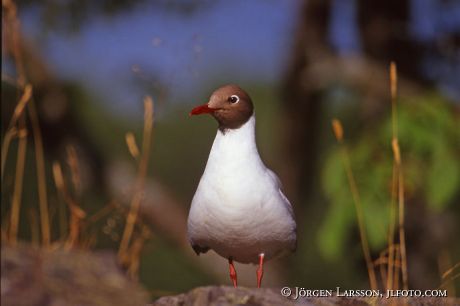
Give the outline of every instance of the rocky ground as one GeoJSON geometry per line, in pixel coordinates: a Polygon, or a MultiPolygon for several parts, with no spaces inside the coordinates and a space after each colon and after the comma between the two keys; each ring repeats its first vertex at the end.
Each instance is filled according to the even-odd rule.
{"type": "Polygon", "coordinates": [[[447,298],[443,299],[426,298],[408,299],[369,299],[334,297],[290,299],[282,296],[280,288],[253,288],[220,286],[198,287],[186,293],[173,296],[165,296],[149,304],[149,295],[139,284],[127,278],[125,273],[117,265],[114,254],[110,253],[60,249],[48,250],[26,246],[21,246],[13,248],[9,246],[2,246],[1,253],[1,305],[8,306],[71,306],[76,305],[93,306],[133,306],[137,305],[158,306],[174,305],[193,306],[213,306],[240,305],[263,306],[304,305],[364,305],[460,305],[460,299],[447,298]]]}
{"type": "Polygon", "coordinates": [[[218,306],[242,305],[261,306],[282,306],[287,305],[318,306],[359,305],[365,306],[388,305],[404,305],[417,306],[440,305],[460,305],[460,299],[446,298],[413,298],[409,299],[395,298],[390,299],[366,298],[325,297],[305,298],[300,298],[296,300],[284,297],[280,294],[281,288],[264,288],[260,289],[252,288],[236,288],[225,286],[210,286],[196,288],[186,293],[173,296],[162,297],[148,306],[168,306],[173,305],[196,306],[201,305],[218,306]]]}
{"type": "Polygon", "coordinates": [[[64,305],[109,306],[146,305],[149,297],[146,291],[137,284],[126,277],[124,272],[117,266],[114,254],[103,252],[99,253],[83,251],[58,249],[52,250],[46,250],[28,246],[12,247],[2,245],[1,254],[1,306],[59,306],[64,305]]]}

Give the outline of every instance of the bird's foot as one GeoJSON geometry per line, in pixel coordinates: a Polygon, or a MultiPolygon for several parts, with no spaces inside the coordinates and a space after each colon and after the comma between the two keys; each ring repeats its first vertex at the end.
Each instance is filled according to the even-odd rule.
{"type": "Polygon", "coordinates": [[[259,266],[256,272],[257,276],[257,287],[260,288],[261,286],[262,279],[263,275],[263,267],[264,253],[261,253],[259,256],[259,266]]]}
{"type": "Polygon", "coordinates": [[[237,275],[236,270],[233,264],[233,261],[230,257],[229,259],[229,267],[230,277],[232,281],[234,287],[236,288],[237,286],[237,275]]]}

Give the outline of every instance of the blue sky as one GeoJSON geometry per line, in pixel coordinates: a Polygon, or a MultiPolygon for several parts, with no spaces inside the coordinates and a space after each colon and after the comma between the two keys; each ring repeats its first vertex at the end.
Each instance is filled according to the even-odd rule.
{"type": "MultiPolygon", "coordinates": [[[[146,1],[130,10],[109,17],[99,14],[90,16],[82,24],[81,30],[73,34],[60,30],[47,29],[47,36],[43,35],[43,30],[40,26],[38,8],[22,11],[21,17],[26,34],[40,49],[41,54],[58,77],[79,82],[102,99],[112,111],[135,115],[140,109],[142,98],[147,93],[152,94],[146,86],[159,83],[166,85],[171,90],[167,103],[192,103],[197,101],[188,101],[187,97],[210,94],[202,92],[208,87],[231,82],[242,83],[256,80],[260,83],[275,83],[282,78],[291,50],[301,2],[297,0],[236,0],[232,1],[216,1],[186,15],[173,10],[160,9],[146,1]]],[[[448,1],[441,3],[436,0],[412,0],[412,20],[411,33],[422,42],[435,43],[444,33],[460,31],[460,2],[448,1]]],[[[360,53],[360,45],[355,19],[354,0],[333,0],[333,6],[329,39],[341,54],[360,53]]],[[[434,58],[427,59],[422,68],[428,76],[440,82],[440,87],[447,94],[460,96],[460,53],[451,63],[434,58]]]]}
{"type": "Polygon", "coordinates": [[[189,15],[184,15],[171,10],[159,10],[147,3],[137,6],[133,10],[111,17],[98,16],[87,20],[77,34],[71,35],[58,31],[50,31],[46,37],[39,36],[37,11],[31,10],[24,14],[23,20],[25,31],[32,39],[40,37],[40,41],[35,43],[41,48],[41,53],[52,68],[60,77],[81,82],[86,88],[107,98],[112,109],[116,111],[130,112],[133,103],[138,105],[145,93],[140,90],[140,84],[152,83],[159,80],[167,85],[173,94],[169,102],[176,103],[183,101],[183,97],[200,93],[202,86],[214,82],[244,82],[256,79],[260,82],[275,82],[282,77],[291,46],[297,17],[299,2],[294,0],[280,1],[256,1],[218,1],[210,7],[201,9],[189,15]]]}

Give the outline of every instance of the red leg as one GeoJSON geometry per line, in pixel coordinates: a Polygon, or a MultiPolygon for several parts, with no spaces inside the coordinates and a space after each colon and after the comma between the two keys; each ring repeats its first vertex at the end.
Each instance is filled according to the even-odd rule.
{"type": "Polygon", "coordinates": [[[233,260],[230,258],[228,259],[229,263],[229,267],[230,277],[232,281],[235,288],[237,287],[237,274],[235,268],[233,264],[233,260]]]}
{"type": "Polygon", "coordinates": [[[260,288],[261,286],[262,279],[263,275],[263,267],[264,253],[261,253],[259,256],[259,266],[256,273],[257,275],[257,287],[260,288]]]}

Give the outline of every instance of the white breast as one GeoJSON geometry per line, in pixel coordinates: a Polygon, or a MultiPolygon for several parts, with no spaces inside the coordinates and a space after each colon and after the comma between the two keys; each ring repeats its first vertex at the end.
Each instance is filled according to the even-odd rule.
{"type": "Polygon", "coordinates": [[[259,253],[264,253],[267,260],[283,251],[295,248],[296,235],[294,231],[296,227],[290,203],[282,193],[276,175],[264,165],[258,153],[255,140],[255,119],[254,115],[243,126],[238,129],[217,132],[205,170],[193,199],[188,221],[188,232],[191,242],[202,247],[209,247],[222,256],[242,262],[257,262],[259,253]]]}

